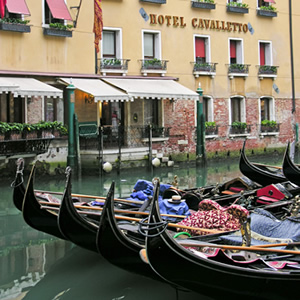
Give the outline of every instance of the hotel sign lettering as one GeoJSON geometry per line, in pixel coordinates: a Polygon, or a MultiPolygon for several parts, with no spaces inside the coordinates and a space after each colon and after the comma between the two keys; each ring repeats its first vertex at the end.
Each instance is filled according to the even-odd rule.
{"type": "MultiPolygon", "coordinates": [[[[225,21],[205,19],[199,18],[194,18],[190,21],[193,28],[198,29],[218,30],[222,31],[235,32],[242,32],[247,33],[248,29],[248,25],[242,23],[225,21]]],[[[150,25],[156,25],[156,24],[176,27],[180,27],[185,28],[186,24],[184,17],[165,15],[165,16],[162,15],[150,14],[150,25]]]]}

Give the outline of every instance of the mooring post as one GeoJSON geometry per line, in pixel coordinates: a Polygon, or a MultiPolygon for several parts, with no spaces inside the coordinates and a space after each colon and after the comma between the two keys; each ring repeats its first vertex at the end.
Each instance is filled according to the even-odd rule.
{"type": "Polygon", "coordinates": [[[201,83],[199,81],[199,86],[197,90],[198,95],[199,93],[199,98],[197,101],[197,134],[196,155],[196,164],[205,163],[206,159],[205,148],[205,121],[203,111],[203,91],[201,87],[201,83]]]}
{"type": "Polygon", "coordinates": [[[68,148],[67,165],[74,169],[75,165],[75,152],[74,139],[75,141],[74,134],[74,121],[75,101],[75,95],[74,90],[75,92],[75,87],[72,83],[72,79],[70,83],[66,88],[67,92],[68,110],[68,148]]]}

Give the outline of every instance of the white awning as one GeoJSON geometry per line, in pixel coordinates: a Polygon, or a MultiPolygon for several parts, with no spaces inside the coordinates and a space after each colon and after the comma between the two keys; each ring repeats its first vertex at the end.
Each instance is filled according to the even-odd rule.
{"type": "Polygon", "coordinates": [[[7,77],[1,77],[1,81],[2,80],[9,82],[11,85],[17,87],[11,91],[14,93],[14,97],[20,96],[23,97],[42,96],[53,97],[57,97],[62,98],[63,96],[62,91],[56,88],[42,82],[38,80],[31,78],[8,77],[7,77]]]}
{"type": "Polygon", "coordinates": [[[88,79],[68,78],[61,78],[59,79],[69,85],[72,83],[75,87],[75,88],[80,90],[93,96],[94,96],[94,98],[95,102],[102,101],[129,101],[130,99],[127,94],[98,79],[88,79]]]}
{"type": "Polygon", "coordinates": [[[16,91],[15,90],[20,87],[19,86],[13,83],[12,83],[4,78],[2,77],[0,77],[0,93],[6,92],[5,93],[16,91]]]}
{"type": "Polygon", "coordinates": [[[113,78],[106,79],[103,78],[101,79],[119,88],[128,94],[129,98],[152,98],[176,100],[181,99],[185,99],[195,100],[199,99],[199,95],[195,92],[172,80],[166,79],[117,79],[113,78]]]}

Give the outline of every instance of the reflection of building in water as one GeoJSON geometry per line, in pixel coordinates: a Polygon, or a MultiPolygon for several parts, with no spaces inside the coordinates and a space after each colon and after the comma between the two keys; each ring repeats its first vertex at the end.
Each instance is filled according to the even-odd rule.
{"type": "Polygon", "coordinates": [[[45,274],[53,263],[64,256],[66,252],[70,249],[71,244],[61,240],[54,239],[48,235],[28,227],[25,223],[20,213],[15,210],[0,210],[1,215],[0,220],[0,300],[21,298],[22,291],[27,288],[35,285],[45,274]]]}
{"type": "Polygon", "coordinates": [[[1,251],[0,258],[0,263],[1,267],[0,272],[0,300],[17,299],[22,299],[25,295],[25,291],[34,286],[41,280],[54,262],[64,257],[65,253],[71,248],[72,244],[66,242],[62,240],[48,240],[41,244],[38,244],[40,240],[30,241],[37,244],[32,245],[19,245],[15,247],[7,247],[5,250],[1,251]]]}

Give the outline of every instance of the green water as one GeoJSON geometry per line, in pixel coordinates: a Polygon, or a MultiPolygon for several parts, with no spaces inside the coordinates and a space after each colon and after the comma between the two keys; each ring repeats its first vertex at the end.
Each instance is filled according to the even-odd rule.
{"type": "MultiPolygon", "coordinates": [[[[10,185],[14,178],[3,178],[0,184],[0,300],[15,299],[44,299],[81,299],[85,300],[94,299],[111,299],[115,300],[124,299],[201,299],[209,299],[204,296],[190,292],[177,290],[166,283],[159,282],[133,274],[127,272],[109,264],[99,255],[80,248],[71,244],[30,228],[24,221],[21,213],[14,206],[12,200],[12,189],[10,185]]],[[[133,170],[121,171],[120,175],[115,172],[102,176],[72,175],[72,193],[105,196],[112,181],[116,182],[116,197],[125,197],[131,194],[134,185],[139,178],[151,181],[153,177],[159,177],[162,183],[171,183],[177,175],[179,188],[188,188],[223,182],[242,175],[239,170],[238,160],[211,163],[205,167],[200,168],[187,164],[172,168],[164,169],[158,168],[151,171],[147,170],[133,170]]],[[[35,180],[35,189],[63,192],[65,183],[65,176],[57,177],[42,176],[36,175],[35,180]]],[[[269,161],[265,158],[264,163],[279,164],[279,159],[275,157],[269,161]]],[[[24,178],[26,183],[27,174],[24,178]]]]}

